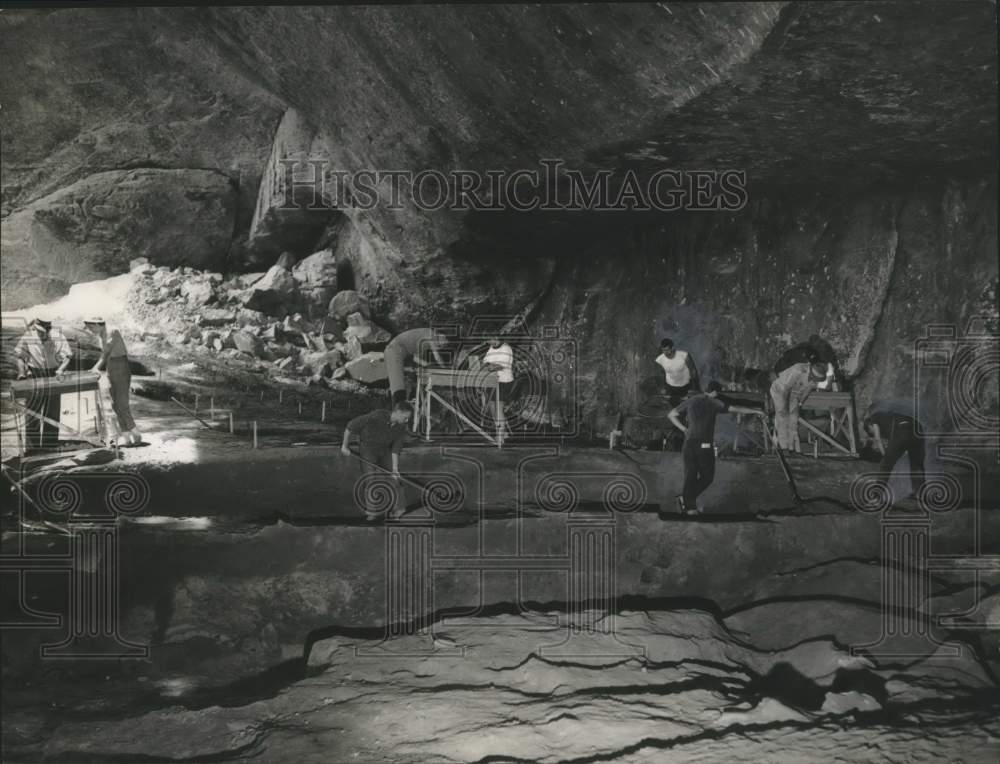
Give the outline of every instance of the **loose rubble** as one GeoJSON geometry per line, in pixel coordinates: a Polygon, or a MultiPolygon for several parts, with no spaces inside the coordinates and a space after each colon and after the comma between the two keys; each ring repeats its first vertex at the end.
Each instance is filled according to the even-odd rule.
{"type": "Polygon", "coordinates": [[[143,338],[161,337],[172,345],[241,362],[259,364],[275,376],[292,377],[319,386],[340,388],[348,379],[375,387],[387,379],[382,351],[393,335],[373,320],[367,298],[352,290],[337,291],[335,257],[326,249],[297,262],[286,253],[265,273],[225,276],[188,267],[173,269],[151,265],[144,257],[130,262],[133,281],[127,297],[127,312],[143,338]]]}

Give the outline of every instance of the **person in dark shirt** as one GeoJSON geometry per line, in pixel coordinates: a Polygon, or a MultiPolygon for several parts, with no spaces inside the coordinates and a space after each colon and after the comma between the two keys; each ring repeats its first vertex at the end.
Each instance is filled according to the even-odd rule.
{"type": "Polygon", "coordinates": [[[913,495],[918,496],[924,482],[925,443],[919,431],[919,425],[913,414],[913,404],[895,400],[876,400],[870,405],[863,419],[863,428],[871,438],[877,450],[883,455],[879,468],[884,474],[884,478],[887,482],[894,467],[904,453],[908,456],[913,495]]]}
{"type": "Polygon", "coordinates": [[[385,348],[384,357],[393,402],[407,401],[407,395],[404,372],[405,363],[410,358],[418,365],[427,366],[427,355],[432,354],[438,367],[445,367],[445,362],[441,352],[448,344],[447,337],[431,328],[417,328],[405,331],[395,336],[385,348]]]}
{"type": "Polygon", "coordinates": [[[713,380],[706,386],[706,392],[689,397],[667,414],[672,423],[686,435],[682,449],[684,468],[683,494],[677,497],[680,510],[689,514],[695,514],[702,511],[697,505],[697,497],[706,490],[714,480],[715,464],[714,435],[717,414],[729,412],[759,415],[765,415],[762,410],[728,404],[717,397],[721,389],[720,383],[713,380]],[[682,413],[686,414],[688,425],[684,425],[679,418],[682,413]]]}
{"type": "MultiPolygon", "coordinates": [[[[359,453],[363,477],[369,474],[379,472],[379,468],[390,473],[394,480],[399,481],[399,456],[408,434],[408,425],[413,413],[412,405],[404,401],[395,403],[391,411],[379,409],[357,417],[348,422],[344,432],[341,451],[344,456],[354,456],[349,447],[352,434],[356,434],[359,442],[359,453]]],[[[365,517],[370,520],[375,519],[378,514],[370,510],[369,506],[364,506],[365,517]]]]}

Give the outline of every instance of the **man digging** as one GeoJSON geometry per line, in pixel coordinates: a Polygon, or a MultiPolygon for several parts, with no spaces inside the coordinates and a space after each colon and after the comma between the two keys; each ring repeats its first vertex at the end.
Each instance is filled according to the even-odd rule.
{"type": "Polygon", "coordinates": [[[684,466],[683,494],[677,497],[680,513],[697,514],[704,510],[697,505],[697,498],[713,483],[715,471],[715,459],[714,438],[716,415],[729,412],[765,416],[762,410],[729,404],[717,397],[722,388],[719,382],[712,380],[707,386],[706,391],[686,399],[668,413],[669,420],[686,435],[682,450],[684,466]],[[688,423],[686,427],[680,420],[680,413],[686,413],[688,423]]]}

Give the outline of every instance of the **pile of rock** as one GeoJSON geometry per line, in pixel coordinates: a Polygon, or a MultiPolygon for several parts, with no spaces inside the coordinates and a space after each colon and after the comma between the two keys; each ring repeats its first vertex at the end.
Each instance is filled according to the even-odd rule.
{"type": "Polygon", "coordinates": [[[280,376],[308,378],[309,383],[329,387],[339,380],[352,379],[370,386],[387,379],[382,351],[392,335],[372,320],[368,299],[352,290],[337,291],[335,258],[330,250],[315,253],[296,264],[287,252],[266,273],[246,274],[225,278],[220,273],[203,272],[187,267],[174,270],[149,264],[143,257],[131,263],[134,282],[129,298],[129,316],[146,329],[146,335],[159,336],[175,346],[186,346],[196,351],[247,363],[280,376]]]}

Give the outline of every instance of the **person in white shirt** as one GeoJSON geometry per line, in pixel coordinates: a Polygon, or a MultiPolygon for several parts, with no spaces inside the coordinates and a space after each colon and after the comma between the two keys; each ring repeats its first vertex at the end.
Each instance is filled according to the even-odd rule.
{"type": "Polygon", "coordinates": [[[500,409],[500,420],[497,425],[502,433],[505,422],[503,411],[503,407],[508,401],[514,378],[513,373],[513,351],[509,344],[501,341],[499,337],[495,336],[490,338],[488,348],[483,358],[483,368],[497,373],[499,385],[500,409]]]}
{"type": "Polygon", "coordinates": [[[700,387],[697,369],[692,358],[688,352],[676,349],[673,340],[665,337],[660,344],[661,354],[654,360],[664,371],[665,378],[666,394],[672,401],[679,401],[691,391],[700,391],[700,387]]]}
{"type": "MultiPolygon", "coordinates": [[[[17,369],[17,379],[59,377],[65,373],[71,362],[73,354],[69,344],[62,332],[54,328],[49,317],[37,316],[13,348],[17,369]]],[[[58,430],[51,422],[60,420],[61,398],[60,394],[50,394],[44,383],[40,383],[31,393],[26,403],[29,410],[50,420],[49,422],[33,417],[26,417],[25,422],[26,443],[29,448],[42,447],[55,447],[58,443],[58,430]]]]}

